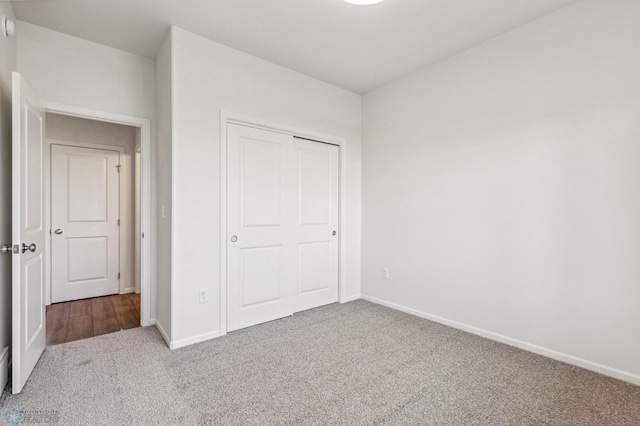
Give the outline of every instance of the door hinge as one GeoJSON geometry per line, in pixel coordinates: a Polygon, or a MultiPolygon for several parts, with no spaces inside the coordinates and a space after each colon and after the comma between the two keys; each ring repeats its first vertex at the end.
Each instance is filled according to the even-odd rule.
{"type": "Polygon", "coordinates": [[[121,277],[121,273],[119,271],[118,275],[118,279],[119,281],[121,277]]]}
{"type": "Polygon", "coordinates": [[[120,219],[118,219],[117,222],[117,226],[120,226],[120,219]]]}
{"type": "Polygon", "coordinates": [[[121,165],[117,165],[116,168],[118,173],[120,173],[120,171],[121,165]]]}

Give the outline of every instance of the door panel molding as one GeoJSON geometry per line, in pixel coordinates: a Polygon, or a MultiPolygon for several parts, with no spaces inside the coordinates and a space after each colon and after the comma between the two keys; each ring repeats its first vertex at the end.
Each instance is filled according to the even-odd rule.
{"type": "Polygon", "coordinates": [[[220,335],[225,335],[228,329],[227,318],[228,311],[227,306],[227,243],[230,236],[227,232],[228,221],[227,212],[227,175],[228,171],[227,160],[227,124],[236,124],[261,130],[266,130],[330,145],[338,146],[338,225],[335,230],[338,234],[338,300],[340,304],[350,301],[346,294],[346,288],[344,284],[346,275],[346,240],[345,236],[346,212],[346,157],[345,153],[346,139],[344,138],[294,126],[221,110],[220,117],[220,210],[221,214],[220,231],[220,250],[221,256],[220,263],[220,335]]]}

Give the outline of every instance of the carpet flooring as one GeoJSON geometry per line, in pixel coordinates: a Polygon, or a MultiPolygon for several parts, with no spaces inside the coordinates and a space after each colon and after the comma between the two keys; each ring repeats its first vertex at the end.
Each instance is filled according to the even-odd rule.
{"type": "Polygon", "coordinates": [[[0,400],[0,413],[3,418],[8,410],[20,410],[24,419],[57,421],[69,425],[285,425],[377,425],[640,425],[640,387],[594,373],[362,300],[341,305],[335,304],[307,311],[287,318],[234,332],[223,337],[170,352],[155,327],[138,328],[48,347],[22,393],[15,396],[5,392],[0,400]]]}

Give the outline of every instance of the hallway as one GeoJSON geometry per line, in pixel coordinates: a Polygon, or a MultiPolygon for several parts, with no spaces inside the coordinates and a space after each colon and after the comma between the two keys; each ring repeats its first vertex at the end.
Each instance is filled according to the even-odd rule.
{"type": "Polygon", "coordinates": [[[140,294],[130,293],[53,304],[48,306],[46,312],[46,346],[68,342],[118,331],[122,329],[130,329],[140,326],[140,294]]]}

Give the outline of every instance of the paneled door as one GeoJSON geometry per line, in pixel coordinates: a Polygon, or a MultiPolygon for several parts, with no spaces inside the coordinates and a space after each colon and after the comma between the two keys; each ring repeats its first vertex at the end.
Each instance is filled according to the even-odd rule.
{"type": "Polygon", "coordinates": [[[338,298],[338,264],[339,254],[338,250],[339,194],[339,148],[333,145],[294,138],[294,147],[297,163],[296,172],[296,218],[294,239],[297,246],[297,280],[294,310],[296,312],[336,302],[338,298]]]}
{"type": "Polygon", "coordinates": [[[51,145],[51,169],[52,289],[52,303],[107,295],[119,293],[119,152],[108,150],[60,145],[51,145]]]}
{"type": "Polygon", "coordinates": [[[291,136],[242,126],[229,124],[227,128],[228,144],[227,148],[228,196],[227,295],[228,331],[234,330],[292,315],[295,278],[295,248],[293,240],[293,229],[295,210],[294,155],[291,136]]]}
{"type": "Polygon", "coordinates": [[[227,332],[291,315],[295,312],[338,301],[338,147],[326,144],[299,139],[287,134],[228,123],[227,133],[227,332]]]}
{"type": "Polygon", "coordinates": [[[45,256],[43,148],[44,112],[37,99],[20,74],[14,72],[12,78],[12,249],[12,393],[17,394],[21,391],[45,348],[46,338],[44,286],[45,256]]]}

